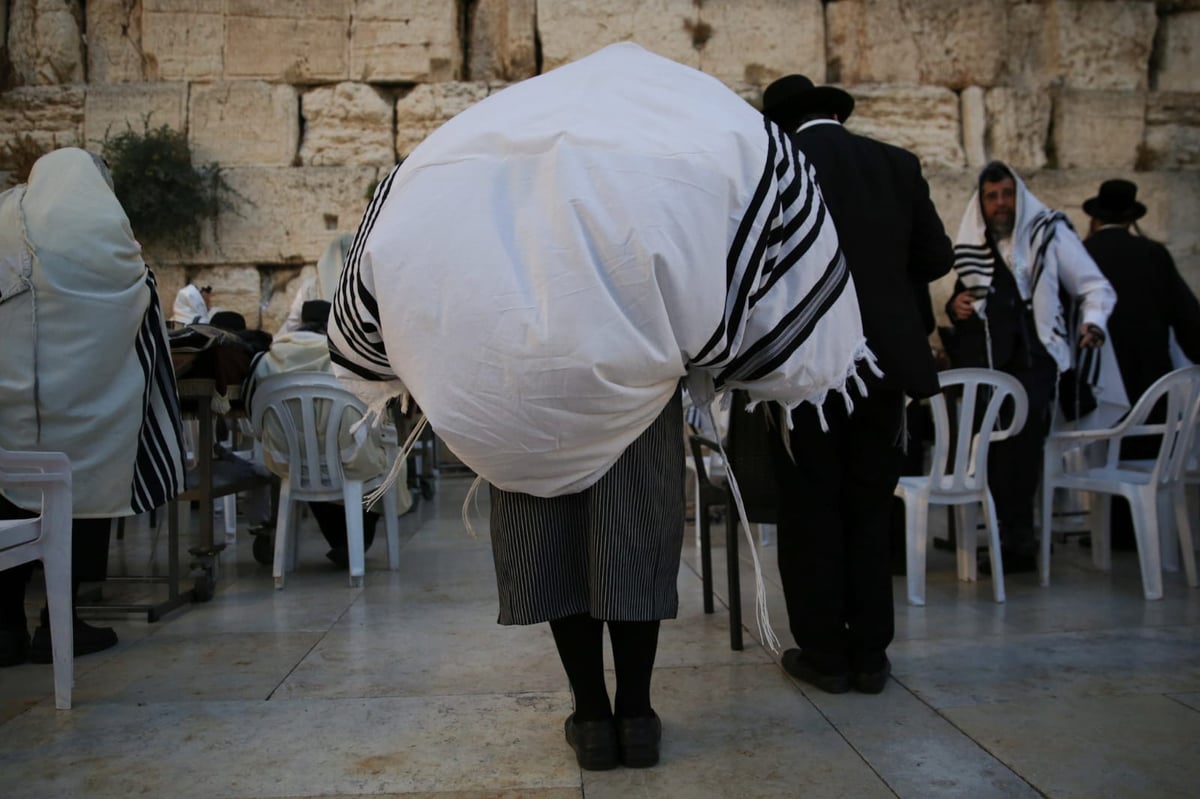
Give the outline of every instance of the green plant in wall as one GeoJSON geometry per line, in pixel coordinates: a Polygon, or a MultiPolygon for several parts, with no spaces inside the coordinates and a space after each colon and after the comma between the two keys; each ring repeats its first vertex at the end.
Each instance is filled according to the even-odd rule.
{"type": "Polygon", "coordinates": [[[164,246],[179,251],[194,251],[199,248],[203,221],[215,219],[220,210],[232,209],[232,198],[238,196],[226,182],[217,163],[194,165],[185,135],[165,125],[150,129],[147,119],[141,132],[130,129],[115,136],[107,136],[102,144],[102,155],[109,164],[116,194],[128,216],[135,235],[145,244],[164,246]]]}

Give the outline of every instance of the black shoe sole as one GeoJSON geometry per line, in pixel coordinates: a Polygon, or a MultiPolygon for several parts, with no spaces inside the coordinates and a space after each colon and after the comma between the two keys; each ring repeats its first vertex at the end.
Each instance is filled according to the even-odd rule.
{"type": "Polygon", "coordinates": [[[578,765],[585,770],[594,771],[611,770],[619,765],[617,740],[615,729],[611,720],[604,722],[582,722],[577,724],[572,713],[565,721],[564,730],[567,742],[575,752],[578,765]],[[580,729],[588,724],[586,729],[580,729]]]}
{"type": "Polygon", "coordinates": [[[830,674],[818,670],[803,660],[800,656],[800,650],[793,649],[785,651],[782,661],[782,666],[788,674],[797,679],[812,685],[828,693],[837,694],[846,693],[851,690],[851,682],[850,675],[842,673],[830,674]]]}

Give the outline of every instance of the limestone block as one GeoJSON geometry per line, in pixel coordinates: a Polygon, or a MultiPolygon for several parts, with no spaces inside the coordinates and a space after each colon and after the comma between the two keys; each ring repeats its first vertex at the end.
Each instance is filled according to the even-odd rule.
{"type": "Polygon", "coordinates": [[[469,58],[466,77],[471,80],[515,81],[536,75],[536,0],[478,0],[471,7],[469,58]]]}
{"type": "Polygon", "coordinates": [[[78,82],[85,79],[85,67],[83,43],[81,34],[82,8],[78,0],[16,0],[10,3],[7,34],[7,47],[15,85],[49,85],[78,82]]]}
{"type": "MultiPolygon", "coordinates": [[[[10,142],[19,137],[29,136],[44,152],[63,146],[82,146],[83,134],[85,93],[82,84],[57,86],[20,87],[0,94],[0,142],[10,142]]],[[[0,147],[0,166],[10,168],[14,165],[7,163],[7,152],[0,147]]]]}
{"type": "Polygon", "coordinates": [[[1146,92],[1142,91],[1086,91],[1064,90],[1058,94],[1054,103],[1052,139],[1058,168],[1096,168],[1129,169],[1135,165],[1143,139],[1145,124],[1146,92]]]}
{"type": "Polygon", "coordinates": [[[848,88],[856,100],[856,107],[846,126],[852,131],[909,149],[917,155],[925,166],[962,167],[966,162],[960,138],[959,100],[956,94],[948,89],[930,86],[863,85],[848,88]]]}
{"type": "Polygon", "coordinates": [[[336,231],[355,229],[368,202],[366,193],[378,171],[370,167],[236,167],[223,172],[227,182],[240,196],[235,212],[222,212],[218,219],[216,240],[208,251],[199,254],[191,262],[256,263],[315,263],[336,231]]]}
{"type": "Polygon", "coordinates": [[[1044,91],[996,87],[986,93],[985,102],[988,124],[985,140],[985,149],[989,158],[1002,160],[1019,170],[1038,170],[1046,164],[1046,148],[1053,108],[1052,98],[1044,91]]]}
{"type": "Polygon", "coordinates": [[[222,78],[225,22],[224,0],[142,0],[142,44],[146,78],[150,79],[173,80],[185,79],[216,80],[222,78]]]}
{"type": "Polygon", "coordinates": [[[1004,63],[1000,79],[1002,85],[1025,90],[1039,90],[1058,81],[1055,47],[1056,34],[1049,26],[1047,8],[1045,3],[1023,3],[1010,5],[1008,11],[1007,34],[1004,63]]]}
{"type": "Polygon", "coordinates": [[[615,42],[632,41],[656,53],[712,74],[729,84],[745,82],[762,86],[781,75],[799,71],[821,81],[825,73],[824,31],[822,5],[816,0],[706,0],[702,4],[689,0],[658,0],[649,3],[636,0],[558,0],[538,5],[538,28],[543,50],[543,71],[562,65],[615,42]]]}
{"type": "Polygon", "coordinates": [[[262,316],[261,329],[274,335],[286,320],[296,293],[305,282],[316,277],[316,264],[309,264],[298,270],[294,268],[282,267],[273,268],[264,275],[263,285],[262,316]]]}
{"type": "Polygon", "coordinates": [[[216,161],[225,166],[240,165],[276,166],[293,164],[299,141],[298,96],[292,86],[254,81],[237,81],[192,85],[189,103],[189,141],[197,162],[216,161]]]}
{"type": "Polygon", "coordinates": [[[142,29],[140,4],[135,0],[94,0],[86,3],[86,16],[88,79],[92,84],[108,82],[144,81],[144,74],[141,49],[142,29]]]}
{"type": "Polygon", "coordinates": [[[304,134],[300,149],[300,162],[304,166],[370,165],[390,168],[396,161],[393,146],[393,103],[368,84],[345,82],[333,86],[321,87],[305,92],[301,98],[301,108],[304,121],[304,134]]]}
{"type": "Polygon", "coordinates": [[[987,87],[995,84],[1003,66],[1006,48],[1006,0],[978,0],[974,2],[946,2],[942,0],[841,0],[826,6],[829,79],[845,83],[922,83],[958,88],[973,85],[987,87]]]}
{"type": "Polygon", "coordinates": [[[764,86],[782,75],[799,72],[819,80],[825,73],[825,37],[824,12],[820,0],[708,0],[694,4],[695,23],[688,33],[699,55],[697,67],[729,84],[745,82],[764,86]],[[708,40],[698,47],[694,44],[705,34],[708,40]]]}
{"type": "Polygon", "coordinates": [[[1147,89],[1148,64],[1151,54],[1157,21],[1154,3],[1149,1],[1111,0],[1107,2],[1093,2],[1089,0],[1051,0],[1047,8],[1047,28],[1053,32],[1057,75],[1065,87],[1076,89],[1147,89]]]}
{"type": "Polygon", "coordinates": [[[349,55],[350,0],[294,0],[284,3],[267,0],[227,0],[223,72],[227,78],[257,78],[297,83],[318,80],[343,80],[348,77],[349,55]]]}
{"type": "Polygon", "coordinates": [[[458,4],[441,0],[353,0],[350,33],[350,79],[374,82],[407,81],[419,82],[456,80],[462,75],[463,67],[458,4]]]}
{"type": "Polygon", "coordinates": [[[1200,10],[1166,15],[1161,18],[1156,40],[1153,74],[1154,88],[1165,91],[1200,92],[1200,10]]]}
{"type": "Polygon", "coordinates": [[[1165,169],[1187,167],[1200,167],[1200,92],[1155,92],[1148,95],[1147,102],[1145,138],[1137,167],[1144,169],[1165,169]]]}
{"type": "Polygon", "coordinates": [[[967,166],[981,168],[986,162],[985,146],[986,122],[985,92],[982,88],[972,86],[963,90],[960,95],[960,112],[962,123],[962,137],[967,166]]]}
{"type": "Polygon", "coordinates": [[[88,87],[84,110],[84,134],[89,146],[96,146],[106,138],[116,136],[129,130],[140,132],[147,128],[155,129],[165,124],[178,131],[186,131],[187,84],[181,82],[161,83],[134,83],[94,84],[88,87]]]}
{"type": "Polygon", "coordinates": [[[246,264],[207,266],[189,270],[190,281],[198,285],[211,285],[213,289],[211,311],[231,311],[239,313],[245,318],[248,328],[258,328],[260,321],[260,306],[262,299],[262,277],[255,266],[246,264]]]}
{"type": "Polygon", "coordinates": [[[395,149],[400,158],[404,158],[430,133],[457,114],[503,87],[476,82],[451,82],[419,85],[396,103],[396,132],[395,149]]]}

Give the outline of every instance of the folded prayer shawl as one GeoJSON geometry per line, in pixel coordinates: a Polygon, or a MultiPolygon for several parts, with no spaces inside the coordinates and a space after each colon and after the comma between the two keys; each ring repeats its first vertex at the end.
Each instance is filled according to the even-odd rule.
{"type": "Polygon", "coordinates": [[[410,392],[450,450],[498,488],[546,497],[580,491],[595,482],[663,409],[682,378],[700,402],[722,389],[745,388],[755,400],[821,403],[830,390],[841,390],[867,352],[852,283],[811,170],[789,137],[716,79],[625,42],[501,91],[443,124],[381,182],[362,220],[335,295],[329,332],[332,357],[341,377],[369,402],[410,392]]]}

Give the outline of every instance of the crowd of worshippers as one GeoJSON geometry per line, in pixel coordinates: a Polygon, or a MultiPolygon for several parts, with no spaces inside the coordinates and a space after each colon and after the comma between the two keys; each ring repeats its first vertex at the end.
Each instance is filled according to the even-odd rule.
{"type": "MultiPolygon", "coordinates": [[[[762,107],[776,137],[812,168],[853,284],[870,361],[862,360],[844,395],[792,407],[790,423],[764,443],[762,473],[741,480],[777,488],[778,562],[794,646],[782,653],[786,672],[829,692],[881,693],[889,679],[894,560],[893,491],[903,470],[912,403],[939,392],[939,367],[979,367],[1004,371],[1019,380],[1028,397],[1028,419],[1018,435],[992,446],[988,474],[1000,527],[1004,570],[1017,573],[1035,568],[1034,504],[1045,442],[1056,412],[1074,421],[1116,391],[1131,403],[1173,366],[1172,341],[1185,358],[1200,363],[1200,306],[1164,246],[1142,235],[1137,224],[1147,211],[1130,180],[1108,179],[1082,205],[1092,224],[1082,240],[1063,212],[1044,206],[1010,165],[994,161],[977,174],[955,239],[946,234],[916,156],[903,149],[852,133],[845,125],[856,105],[849,92],[792,74],[767,86],[762,107]],[[953,272],[956,286],[944,308],[949,324],[937,329],[929,285],[953,272]],[[1092,382],[1085,360],[1109,346],[1119,369],[1092,382]],[[939,364],[929,342],[937,335],[946,360],[939,364]]],[[[102,158],[66,147],[38,160],[26,183],[0,196],[0,384],[0,443],[5,449],[65,451],[74,466],[74,584],[106,577],[109,521],[161,507],[183,486],[183,446],[176,375],[211,377],[223,395],[236,387],[251,396],[258,380],[285,371],[330,371],[330,305],[354,238],[346,234],[332,241],[275,336],[248,329],[244,317],[219,308],[220,287],[189,284],[179,291],[169,317],[161,309],[154,277],[141,258],[102,158]],[[81,374],[71,363],[95,365],[81,374]]],[[[498,489],[491,496],[503,623],[550,622],[577,704],[565,736],[584,769],[656,764],[662,728],[649,699],[659,620],[676,615],[675,575],[682,538],[682,480],[638,489],[682,455],[679,392],[578,507],[498,489]],[[634,577],[629,557],[579,564],[581,599],[568,610],[540,593],[521,551],[544,546],[556,528],[581,515],[594,527],[633,525],[628,496],[616,507],[603,498],[609,481],[620,478],[642,493],[671,530],[646,536],[666,553],[666,572],[634,577]],[[605,686],[599,645],[606,620],[614,643],[618,689],[615,716],[605,686]],[[600,611],[591,590],[628,599],[600,611]]],[[[52,661],[47,613],[29,636],[24,595],[32,567],[25,564],[0,573],[0,665],[52,661]]],[[[337,564],[347,562],[342,510],[314,503],[313,512],[337,564]]],[[[116,645],[116,634],[75,617],[75,654],[83,655],[116,645]]],[[[0,519],[37,514],[37,496],[5,487],[0,495],[0,519]]],[[[369,450],[363,470],[382,471],[382,451],[369,450]]],[[[370,547],[377,516],[366,511],[365,544],[370,547]]],[[[731,421],[733,431],[755,417],[738,412],[731,421]]],[[[351,352],[333,355],[353,368],[351,352]]]]}

